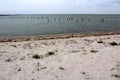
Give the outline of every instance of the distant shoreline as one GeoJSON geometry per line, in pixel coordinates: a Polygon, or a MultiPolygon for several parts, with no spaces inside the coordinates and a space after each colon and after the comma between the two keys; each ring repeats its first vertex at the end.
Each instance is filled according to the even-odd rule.
{"type": "Polygon", "coordinates": [[[97,15],[110,15],[108,16],[113,15],[120,15],[120,14],[0,14],[0,16],[18,16],[31,15],[92,15],[90,16],[97,15]]]}
{"type": "Polygon", "coordinates": [[[28,36],[14,37],[10,37],[6,38],[0,37],[0,42],[17,42],[26,41],[39,40],[43,40],[56,39],[65,39],[72,38],[73,36],[73,38],[77,37],[81,37],[94,36],[99,36],[112,35],[119,35],[120,33],[120,31],[115,31],[117,32],[101,32],[87,33],[83,33],[69,34],[58,34],[46,35],[42,35],[32,36],[28,36]]]}
{"type": "Polygon", "coordinates": [[[0,14],[0,16],[11,16],[13,15],[7,14],[0,14]]]}

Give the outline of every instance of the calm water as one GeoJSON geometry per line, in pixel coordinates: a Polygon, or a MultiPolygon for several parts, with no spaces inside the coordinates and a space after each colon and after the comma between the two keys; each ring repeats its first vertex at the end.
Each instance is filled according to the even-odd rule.
{"type": "Polygon", "coordinates": [[[67,15],[23,15],[5,16],[0,16],[0,37],[5,37],[22,36],[30,36],[37,35],[54,34],[73,33],[82,33],[97,32],[116,31],[120,31],[120,15],[69,15],[65,14],[67,15]]]}

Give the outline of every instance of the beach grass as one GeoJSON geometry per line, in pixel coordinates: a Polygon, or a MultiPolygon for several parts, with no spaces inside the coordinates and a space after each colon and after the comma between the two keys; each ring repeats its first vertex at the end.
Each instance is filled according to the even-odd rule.
{"type": "Polygon", "coordinates": [[[110,43],[111,46],[117,46],[119,44],[117,43],[113,41],[113,42],[110,43]]]}
{"type": "Polygon", "coordinates": [[[31,57],[35,59],[40,59],[40,55],[36,54],[35,54],[31,57]]]}

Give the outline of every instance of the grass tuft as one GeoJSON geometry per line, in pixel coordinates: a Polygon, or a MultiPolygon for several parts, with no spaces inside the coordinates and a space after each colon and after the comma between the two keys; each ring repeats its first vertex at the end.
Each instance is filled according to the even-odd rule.
{"type": "Polygon", "coordinates": [[[35,59],[40,59],[40,55],[36,54],[35,54],[31,57],[35,59]]]}
{"type": "Polygon", "coordinates": [[[116,74],[111,75],[115,77],[117,78],[120,78],[120,75],[116,74]]]}
{"type": "Polygon", "coordinates": [[[55,54],[55,52],[53,51],[49,51],[48,54],[50,56],[55,54]]]}
{"type": "Polygon", "coordinates": [[[92,50],[89,52],[95,53],[99,51],[96,50],[92,50]]]}
{"type": "Polygon", "coordinates": [[[60,70],[66,70],[62,67],[59,67],[60,70]]]}
{"type": "Polygon", "coordinates": [[[81,72],[81,74],[87,74],[85,72],[81,72]]]}
{"type": "Polygon", "coordinates": [[[97,43],[103,43],[103,41],[97,41],[97,43]]]}
{"type": "Polygon", "coordinates": [[[10,62],[14,61],[10,58],[6,59],[6,62],[10,62]]]}
{"type": "Polygon", "coordinates": [[[119,44],[115,42],[111,42],[110,45],[113,46],[117,46],[119,44]]]}

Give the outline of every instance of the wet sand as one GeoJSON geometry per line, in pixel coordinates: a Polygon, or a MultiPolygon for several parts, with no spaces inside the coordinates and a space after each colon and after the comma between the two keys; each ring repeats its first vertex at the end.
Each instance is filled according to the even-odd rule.
{"type": "Polygon", "coordinates": [[[57,39],[66,39],[75,37],[80,38],[81,37],[94,36],[98,36],[111,35],[119,35],[120,33],[120,31],[116,31],[112,32],[98,32],[94,33],[96,32],[91,33],[93,32],[89,33],[83,33],[69,34],[59,34],[45,35],[31,36],[24,36],[14,37],[16,36],[12,37],[6,37],[8,38],[4,37],[0,37],[0,42],[15,42],[28,41],[35,40],[33,41],[38,40],[44,40],[57,39]]]}

